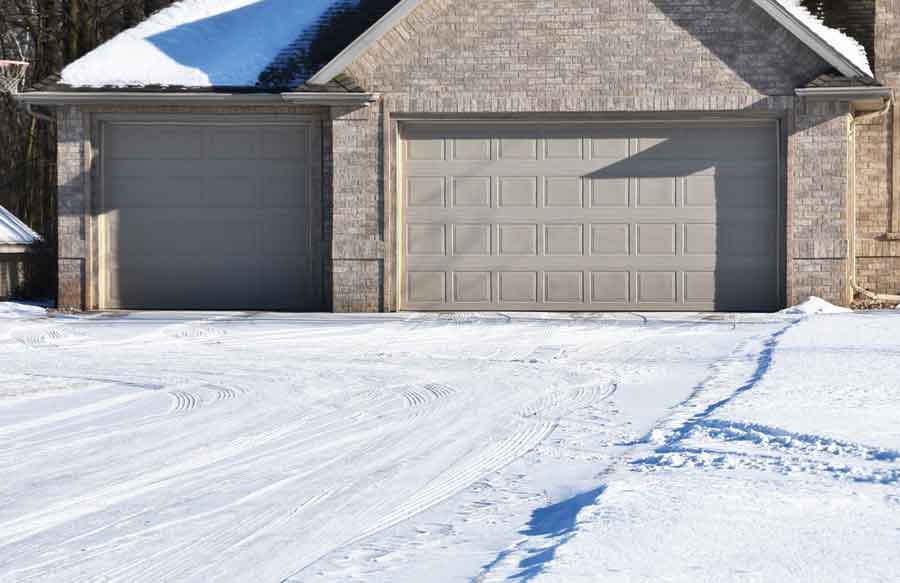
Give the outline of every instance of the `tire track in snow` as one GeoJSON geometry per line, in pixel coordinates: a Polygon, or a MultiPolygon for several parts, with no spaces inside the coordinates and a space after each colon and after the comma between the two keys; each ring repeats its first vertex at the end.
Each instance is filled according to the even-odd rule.
{"type": "Polygon", "coordinates": [[[415,409],[428,406],[439,400],[453,397],[458,392],[451,387],[445,385],[434,383],[430,383],[419,387],[413,387],[404,391],[403,395],[406,406],[411,409],[415,409]]]}
{"type": "MultiPolygon", "coordinates": [[[[103,488],[90,494],[64,500],[49,505],[42,510],[26,515],[0,525],[0,546],[6,545],[104,509],[121,502],[164,487],[170,487],[184,476],[189,480],[197,479],[198,471],[230,460],[234,464],[247,464],[258,463],[261,458],[277,458],[282,451],[298,448],[310,441],[329,443],[328,448],[341,441],[329,442],[329,438],[335,435],[353,434],[367,425],[379,426],[392,414],[400,413],[405,409],[402,397],[390,393],[380,400],[385,405],[393,403],[393,408],[381,408],[381,415],[368,417],[358,420],[352,418],[352,412],[340,410],[335,414],[326,414],[310,419],[305,418],[253,436],[240,438],[227,444],[218,450],[187,458],[154,472],[148,472],[137,478],[103,488]],[[270,448],[248,458],[239,458],[242,454],[290,438],[294,438],[281,446],[270,448]],[[312,423],[319,417],[323,417],[318,424],[312,423]]],[[[369,407],[378,402],[369,402],[369,407]]]]}
{"type": "Polygon", "coordinates": [[[13,330],[10,336],[16,341],[28,348],[34,349],[59,347],[62,343],[73,343],[86,337],[83,334],[72,331],[66,324],[61,325],[57,324],[56,325],[42,326],[37,329],[30,328],[13,330]]]}
{"type": "Polygon", "coordinates": [[[6,438],[17,433],[28,431],[50,425],[54,425],[75,418],[107,411],[146,397],[148,393],[129,393],[106,399],[82,406],[23,422],[0,427],[0,438],[6,438]]]}
{"type": "MultiPolygon", "coordinates": [[[[286,514],[281,506],[274,504],[264,512],[255,512],[251,518],[239,521],[230,519],[222,526],[210,526],[211,532],[185,545],[179,544],[102,574],[91,580],[99,583],[124,577],[131,583],[177,580],[185,575],[195,561],[195,551],[210,554],[223,554],[229,550],[248,545],[267,532],[283,524],[332,495],[333,491],[327,486],[323,491],[286,514]],[[228,542],[236,536],[240,537],[237,541],[228,542]]],[[[336,442],[329,442],[313,450],[329,451],[334,448],[342,453],[316,465],[260,489],[231,504],[199,514],[172,521],[107,541],[99,546],[88,549],[87,555],[81,555],[81,559],[89,559],[108,550],[114,551],[125,541],[134,540],[137,545],[140,535],[167,531],[181,524],[202,519],[210,519],[222,513],[237,509],[241,505],[264,498],[263,494],[269,494],[296,482],[305,483],[319,475],[331,466],[342,465],[353,467],[361,460],[368,459],[374,450],[394,444],[396,440],[390,435],[382,435],[374,440],[361,434],[336,442]],[[359,442],[362,447],[350,449],[346,446],[359,442]]],[[[262,459],[240,461],[215,475],[221,476],[243,473],[261,465],[262,459]]],[[[216,477],[208,474],[194,477],[199,487],[216,481],[216,477]]],[[[197,575],[217,565],[208,562],[206,567],[190,574],[197,575]]],[[[283,452],[267,452],[275,461],[283,452]]],[[[192,484],[184,484],[183,489],[192,489],[192,484]]],[[[52,561],[41,565],[45,567],[56,561],[52,561]]],[[[297,448],[302,444],[292,444],[297,448]]],[[[42,566],[30,566],[35,569],[42,566]]]]}
{"type": "Polygon", "coordinates": [[[199,397],[188,391],[184,390],[173,390],[168,392],[173,401],[173,405],[169,412],[176,413],[187,412],[200,407],[201,401],[199,397]]]}
{"type": "Polygon", "coordinates": [[[353,544],[404,521],[442,502],[475,483],[486,475],[499,470],[528,452],[551,434],[554,426],[550,421],[529,422],[520,422],[511,435],[490,445],[482,452],[449,468],[423,488],[413,493],[397,505],[393,503],[390,511],[380,516],[371,516],[371,512],[359,518],[359,523],[368,525],[348,539],[333,544],[330,548],[314,557],[306,558],[306,564],[284,580],[291,581],[316,561],[336,549],[353,544]]]}

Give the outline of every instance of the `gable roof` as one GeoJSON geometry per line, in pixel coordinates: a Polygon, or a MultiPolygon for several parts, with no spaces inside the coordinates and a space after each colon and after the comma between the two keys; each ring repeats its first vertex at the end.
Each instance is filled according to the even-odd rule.
{"type": "MultiPolygon", "coordinates": [[[[841,31],[825,26],[821,19],[814,15],[797,0],[752,0],[762,9],[842,74],[850,78],[873,78],[866,52],[861,44],[841,31]]],[[[324,84],[333,80],[348,66],[417,7],[424,0],[402,0],[395,7],[308,80],[309,84],[324,84]]]]}
{"type": "MultiPolygon", "coordinates": [[[[330,84],[357,58],[420,5],[425,0],[181,0],[120,34],[66,67],[59,78],[60,87],[90,89],[133,88],[156,92],[180,88],[206,88],[303,89],[304,85],[323,86],[330,84]]],[[[863,47],[844,33],[827,27],[796,0],[751,0],[847,78],[873,78],[863,47]]]]}
{"type": "Polygon", "coordinates": [[[9,245],[18,246],[29,245],[42,241],[41,237],[6,209],[0,205],[0,245],[9,245]]]}

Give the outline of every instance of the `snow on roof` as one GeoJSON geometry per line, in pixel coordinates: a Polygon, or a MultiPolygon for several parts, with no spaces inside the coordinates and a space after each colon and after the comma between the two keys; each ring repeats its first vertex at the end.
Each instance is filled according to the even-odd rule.
{"type": "Polygon", "coordinates": [[[776,0],[785,10],[811,30],[815,34],[859,69],[871,77],[874,77],[865,49],[862,44],[842,31],[826,26],[821,18],[813,14],[798,0],[776,0]]]}
{"type": "Polygon", "coordinates": [[[0,205],[0,245],[29,245],[41,241],[41,237],[6,209],[0,205]]]}
{"type": "Polygon", "coordinates": [[[347,4],[347,0],[183,0],[154,14],[138,25],[121,33],[65,68],[61,75],[61,84],[79,87],[179,86],[190,87],[251,87],[256,85],[259,76],[285,48],[290,46],[336,6],[347,4]]]}

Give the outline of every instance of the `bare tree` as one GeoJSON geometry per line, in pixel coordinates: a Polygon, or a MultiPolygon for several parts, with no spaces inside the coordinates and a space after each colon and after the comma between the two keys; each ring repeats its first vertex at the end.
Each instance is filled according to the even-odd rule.
{"type": "MultiPolygon", "coordinates": [[[[119,32],[136,24],[154,12],[173,3],[173,0],[0,0],[0,59],[23,59],[31,62],[26,79],[26,85],[52,84],[63,67],[119,32]]],[[[45,237],[51,249],[55,248],[56,202],[56,129],[53,124],[27,115],[9,96],[1,96],[0,101],[0,202],[45,237]]]]}

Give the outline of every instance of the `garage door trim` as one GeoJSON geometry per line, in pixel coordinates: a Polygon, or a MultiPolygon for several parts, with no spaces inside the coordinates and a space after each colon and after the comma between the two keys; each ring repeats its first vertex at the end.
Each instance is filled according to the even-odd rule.
{"type": "MultiPolygon", "coordinates": [[[[785,221],[786,166],[784,124],[783,118],[775,112],[751,112],[745,113],[712,112],[700,115],[682,114],[561,114],[527,115],[469,114],[463,117],[443,114],[392,114],[388,123],[391,131],[387,141],[393,154],[386,170],[390,177],[393,195],[386,203],[386,213],[391,213],[391,237],[394,241],[390,258],[394,266],[385,266],[391,273],[390,284],[396,310],[429,310],[420,305],[409,308],[406,296],[407,274],[404,249],[406,244],[405,221],[405,149],[410,131],[445,127],[452,132],[453,128],[485,126],[497,127],[526,125],[543,128],[590,127],[675,127],[734,126],[770,127],[771,131],[774,180],[775,248],[773,283],[773,300],[780,306],[784,305],[786,290],[785,280],[787,231],[785,221]]],[[[593,311],[618,308],[606,308],[601,304],[586,302],[582,307],[568,305],[554,308],[548,303],[545,308],[562,311],[593,311]]],[[[644,303],[640,309],[654,310],[705,309],[679,303],[675,305],[644,303]]],[[[433,310],[465,309],[436,306],[433,310]]],[[[481,306],[471,309],[492,309],[481,306]]],[[[499,306],[495,309],[516,309],[499,306]]]]}

